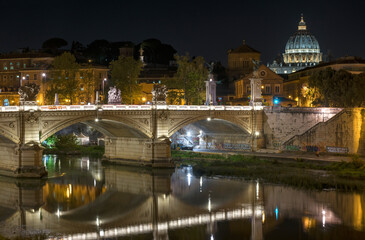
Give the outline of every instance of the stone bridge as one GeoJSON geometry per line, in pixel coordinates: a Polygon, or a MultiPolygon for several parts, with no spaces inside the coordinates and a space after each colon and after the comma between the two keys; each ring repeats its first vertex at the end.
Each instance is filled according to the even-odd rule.
{"type": "Polygon", "coordinates": [[[205,126],[210,125],[213,130],[220,128],[225,124],[232,124],[236,130],[242,130],[244,141],[250,145],[253,152],[261,149],[309,151],[307,149],[317,149],[321,151],[338,150],[361,154],[365,154],[365,130],[364,109],[316,108],[285,108],[237,106],[193,106],[161,105],[75,105],[61,106],[20,106],[0,107],[0,174],[4,175],[22,177],[39,177],[47,174],[41,161],[43,149],[40,144],[49,137],[63,129],[77,123],[83,123],[96,129],[105,135],[105,159],[113,162],[136,165],[143,165],[155,167],[171,167],[170,137],[180,129],[190,124],[204,121],[205,126]]]}
{"type": "Polygon", "coordinates": [[[12,176],[27,177],[44,176],[46,172],[42,164],[42,148],[40,144],[49,137],[61,130],[76,123],[83,123],[96,129],[105,135],[105,157],[111,161],[157,167],[171,167],[170,137],[177,131],[187,125],[202,120],[220,119],[232,123],[250,135],[253,149],[264,147],[263,134],[263,111],[261,107],[227,106],[192,106],[160,105],[71,105],[67,106],[22,106],[0,107],[0,173],[12,176]]]}

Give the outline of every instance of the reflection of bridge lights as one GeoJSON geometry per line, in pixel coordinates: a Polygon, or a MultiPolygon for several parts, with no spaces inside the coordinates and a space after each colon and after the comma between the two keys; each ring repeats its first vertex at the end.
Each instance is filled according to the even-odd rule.
{"type": "Polygon", "coordinates": [[[96,226],[100,227],[98,226],[100,226],[100,221],[98,216],[96,219],[96,226]]]}
{"type": "Polygon", "coordinates": [[[200,192],[202,192],[202,183],[203,185],[202,175],[200,178],[200,192]]]}
{"type": "Polygon", "coordinates": [[[95,122],[98,122],[100,120],[97,118],[95,118],[95,122]]]}
{"type": "MultiPolygon", "coordinates": [[[[156,228],[159,230],[167,230],[172,229],[189,227],[204,224],[209,224],[220,221],[237,219],[250,218],[252,217],[254,212],[256,217],[260,217],[263,211],[261,206],[257,206],[254,208],[247,206],[247,207],[231,210],[222,210],[218,212],[214,212],[209,214],[202,214],[158,223],[156,228]]],[[[136,234],[140,234],[152,232],[154,228],[152,223],[148,223],[146,224],[141,224],[104,230],[100,230],[99,232],[84,234],[78,234],[63,236],[64,238],[73,239],[96,239],[98,235],[104,238],[114,238],[120,236],[127,236],[136,234]]]]}
{"type": "Polygon", "coordinates": [[[58,218],[59,218],[61,214],[59,209],[57,209],[57,213],[56,214],[58,218]]]}
{"type": "Polygon", "coordinates": [[[188,186],[192,185],[191,184],[191,178],[192,176],[189,172],[187,175],[188,182],[188,186]]]}
{"type": "Polygon", "coordinates": [[[257,182],[256,187],[256,198],[258,201],[259,197],[259,182],[257,182]]]}
{"type": "Polygon", "coordinates": [[[211,234],[210,239],[210,240],[214,240],[214,238],[213,234],[211,234]]]}
{"type": "Polygon", "coordinates": [[[208,211],[211,212],[211,198],[209,193],[208,202],[208,211]]]}
{"type": "Polygon", "coordinates": [[[211,121],[211,118],[209,117],[208,116],[207,121],[211,121]]]}
{"type": "Polygon", "coordinates": [[[326,213],[324,209],[322,211],[322,216],[323,214],[322,219],[322,226],[325,227],[326,217],[325,215],[326,213]]]}
{"type": "Polygon", "coordinates": [[[277,206],[275,209],[276,221],[278,219],[278,215],[279,211],[277,206]]]}
{"type": "Polygon", "coordinates": [[[262,211],[262,223],[266,222],[265,221],[265,213],[266,212],[262,211]]]}

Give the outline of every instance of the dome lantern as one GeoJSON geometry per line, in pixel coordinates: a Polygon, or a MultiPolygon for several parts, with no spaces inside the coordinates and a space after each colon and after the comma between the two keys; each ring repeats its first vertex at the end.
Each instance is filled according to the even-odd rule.
{"type": "Polygon", "coordinates": [[[298,26],[298,30],[307,30],[306,26],[306,22],[305,24],[303,17],[303,14],[301,14],[301,21],[300,21],[298,26]]]}

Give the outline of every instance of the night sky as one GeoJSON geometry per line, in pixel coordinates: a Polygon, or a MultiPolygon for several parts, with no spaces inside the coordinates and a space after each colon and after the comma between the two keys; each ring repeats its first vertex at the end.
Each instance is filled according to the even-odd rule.
{"type": "Polygon", "coordinates": [[[238,47],[244,38],[247,44],[261,52],[263,63],[271,62],[277,55],[282,53],[289,37],[295,32],[302,12],[308,28],[317,39],[324,54],[331,50],[332,55],[336,57],[351,55],[359,56],[365,59],[365,1],[299,1],[295,0],[287,1],[274,0],[268,1],[197,1],[162,1],[114,0],[94,1],[74,0],[44,1],[0,0],[0,16],[2,29],[0,37],[0,52],[8,52],[22,47],[39,48],[44,40],[53,37],[62,37],[70,43],[74,40],[87,44],[96,39],[105,39],[109,41],[130,41],[138,43],[147,38],[158,38],[164,43],[170,44],[181,54],[188,52],[193,56],[200,55],[207,60],[219,60],[226,64],[228,49],[238,47]]]}

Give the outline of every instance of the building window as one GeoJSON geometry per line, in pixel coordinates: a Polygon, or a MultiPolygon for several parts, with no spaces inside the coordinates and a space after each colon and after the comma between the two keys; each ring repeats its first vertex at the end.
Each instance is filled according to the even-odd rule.
{"type": "Polygon", "coordinates": [[[23,67],[24,68],[26,68],[26,64],[24,62],[23,67]]]}
{"type": "Polygon", "coordinates": [[[8,69],[7,66],[4,66],[4,70],[7,70],[8,69]]]}
{"type": "Polygon", "coordinates": [[[10,79],[13,80],[13,75],[12,76],[11,74],[10,79]]]}
{"type": "Polygon", "coordinates": [[[37,80],[37,74],[34,74],[34,80],[37,80]]]}
{"type": "Polygon", "coordinates": [[[267,94],[271,94],[271,89],[270,85],[266,85],[265,88],[266,95],[267,94]]]}
{"type": "Polygon", "coordinates": [[[102,78],[102,73],[99,73],[99,78],[102,78]]]}
{"type": "Polygon", "coordinates": [[[20,68],[20,62],[17,62],[16,64],[17,68],[20,68]]]}
{"type": "Polygon", "coordinates": [[[280,93],[280,86],[275,86],[275,93],[280,93]]]}
{"type": "Polygon", "coordinates": [[[247,88],[247,94],[251,94],[251,87],[249,86],[247,86],[246,90],[247,88]]]}
{"type": "Polygon", "coordinates": [[[29,80],[29,74],[26,75],[26,80],[29,80]]]}
{"type": "Polygon", "coordinates": [[[7,76],[5,75],[3,75],[3,80],[6,80],[7,78],[7,76]]]}

